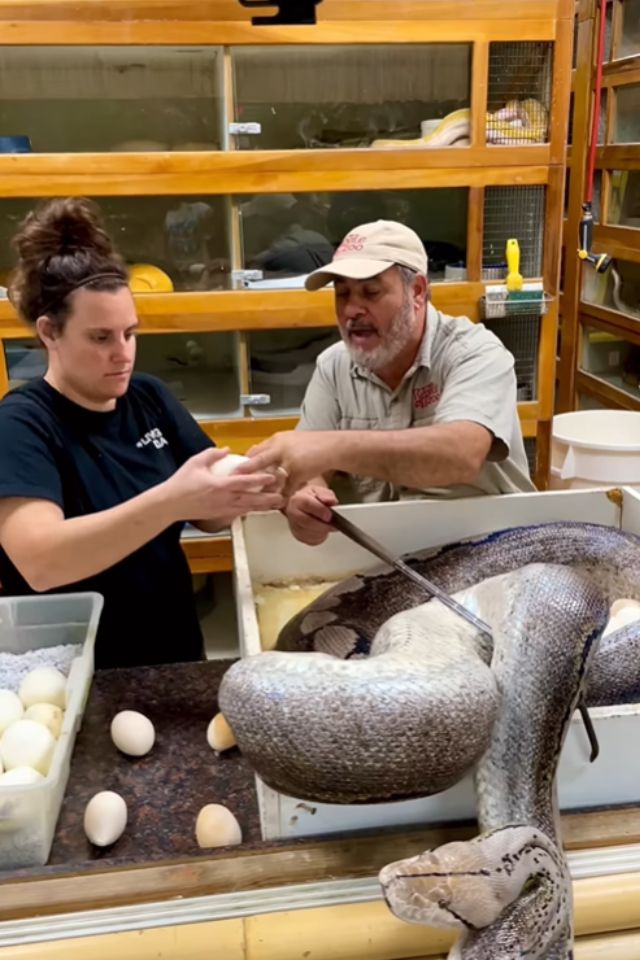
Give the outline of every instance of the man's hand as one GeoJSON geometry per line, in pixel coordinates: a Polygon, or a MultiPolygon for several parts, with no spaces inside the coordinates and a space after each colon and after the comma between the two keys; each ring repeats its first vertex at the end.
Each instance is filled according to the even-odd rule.
{"type": "Polygon", "coordinates": [[[311,484],[300,489],[290,498],[284,512],[287,517],[291,531],[295,538],[306,544],[314,546],[322,544],[334,529],[330,526],[331,516],[330,508],[337,505],[337,499],[333,491],[324,486],[311,484]]]}
{"type": "Polygon", "coordinates": [[[347,435],[340,431],[288,431],[277,433],[265,441],[251,448],[248,452],[251,462],[238,468],[237,475],[254,470],[258,471],[280,466],[286,471],[288,478],[285,488],[285,494],[291,496],[306,483],[316,477],[339,468],[339,449],[347,435]]]}

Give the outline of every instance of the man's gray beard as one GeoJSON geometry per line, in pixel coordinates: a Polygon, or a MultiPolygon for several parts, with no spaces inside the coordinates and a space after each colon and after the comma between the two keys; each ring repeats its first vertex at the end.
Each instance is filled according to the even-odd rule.
{"type": "Polygon", "coordinates": [[[360,366],[373,372],[383,369],[395,360],[411,341],[413,329],[413,317],[412,308],[409,296],[405,296],[402,306],[394,318],[382,341],[375,349],[369,350],[355,346],[349,342],[348,333],[341,334],[353,361],[360,366]]]}

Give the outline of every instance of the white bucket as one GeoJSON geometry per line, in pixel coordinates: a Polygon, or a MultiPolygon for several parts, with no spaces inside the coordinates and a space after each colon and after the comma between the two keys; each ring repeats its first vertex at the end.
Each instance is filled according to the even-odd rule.
{"type": "Polygon", "coordinates": [[[553,418],[552,432],[550,488],[555,489],[605,487],[616,485],[640,486],[640,412],[615,410],[587,410],[558,415],[553,418]]]}

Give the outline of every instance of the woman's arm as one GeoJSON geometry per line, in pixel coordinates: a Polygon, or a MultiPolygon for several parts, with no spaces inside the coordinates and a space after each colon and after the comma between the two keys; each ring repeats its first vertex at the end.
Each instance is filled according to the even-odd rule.
{"type": "Polygon", "coordinates": [[[215,477],[209,467],[227,451],[208,448],[190,459],[169,479],[117,506],[85,516],[66,519],[60,507],[51,501],[33,498],[11,497],[0,500],[0,543],[13,563],[34,591],[40,592],[53,589],[88,578],[109,568],[144,545],[173,523],[193,518],[214,519],[256,510],[280,509],[284,502],[281,494],[269,492],[274,480],[272,474],[215,477]]]}

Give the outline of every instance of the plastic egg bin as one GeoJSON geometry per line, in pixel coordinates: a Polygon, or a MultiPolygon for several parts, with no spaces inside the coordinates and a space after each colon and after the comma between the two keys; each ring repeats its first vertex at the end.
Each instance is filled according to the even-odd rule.
{"type": "Polygon", "coordinates": [[[0,787],[0,870],[46,865],[68,779],[75,738],[80,727],[93,676],[95,638],[104,599],[97,592],[45,596],[0,598],[0,650],[5,653],[21,654],[64,644],[77,644],[82,650],[73,660],[67,678],[67,702],[61,732],[56,744],[47,777],[35,784],[0,787]]]}

